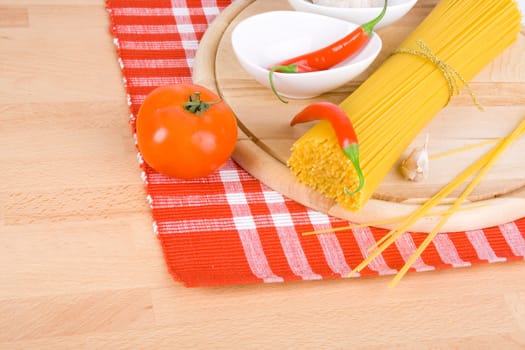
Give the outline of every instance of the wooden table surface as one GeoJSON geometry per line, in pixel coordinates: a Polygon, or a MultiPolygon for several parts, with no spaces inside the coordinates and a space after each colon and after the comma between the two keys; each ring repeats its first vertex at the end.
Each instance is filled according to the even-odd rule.
{"type": "Polygon", "coordinates": [[[470,348],[525,349],[525,262],[503,263],[436,272],[410,274],[394,289],[387,288],[388,278],[375,278],[213,288],[189,289],[172,280],[165,266],[160,246],[153,233],[152,222],[128,122],[129,110],[114,47],[108,29],[108,17],[102,0],[0,0],[0,349],[185,349],[189,348],[238,349],[381,349],[470,348]]]}

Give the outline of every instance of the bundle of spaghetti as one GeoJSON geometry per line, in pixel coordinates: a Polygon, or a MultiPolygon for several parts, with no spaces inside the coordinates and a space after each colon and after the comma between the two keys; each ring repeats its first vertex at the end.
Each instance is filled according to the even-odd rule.
{"type": "Polygon", "coordinates": [[[315,125],[294,143],[288,165],[299,181],[332,198],[344,208],[358,210],[364,205],[405,150],[420,132],[441,109],[447,105],[452,95],[457,94],[477,74],[516,40],[521,28],[521,14],[514,0],[441,0],[423,22],[418,26],[392,55],[357,89],[340,104],[354,125],[359,141],[361,164],[365,179],[365,187],[355,195],[349,195],[343,190],[357,187],[358,178],[351,163],[341,151],[331,126],[323,121],[315,125]]]}

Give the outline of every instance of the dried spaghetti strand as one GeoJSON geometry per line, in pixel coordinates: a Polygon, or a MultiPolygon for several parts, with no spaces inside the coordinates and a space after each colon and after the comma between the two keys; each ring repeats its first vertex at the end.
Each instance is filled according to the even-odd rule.
{"type": "Polygon", "coordinates": [[[443,152],[433,155],[429,156],[431,160],[442,158],[460,153],[481,147],[493,144],[499,141],[501,141],[501,138],[493,138],[495,139],[491,139],[462,147],[461,148],[443,152]]]}
{"type": "Polygon", "coordinates": [[[522,135],[525,131],[525,118],[514,131],[505,138],[489,153],[489,157],[486,163],[462,193],[456,200],[453,205],[450,213],[445,214],[437,225],[429,234],[422,243],[406,262],[391,282],[389,286],[394,287],[402,278],[406,274],[410,268],[432,241],[454,212],[481,181],[497,160],[501,154],[511,143],[522,135]]]}
{"type": "MultiPolygon", "coordinates": [[[[308,231],[301,234],[304,236],[315,235],[327,233],[332,233],[351,230],[356,228],[369,227],[377,227],[381,226],[400,222],[406,219],[408,215],[400,216],[365,223],[357,224],[341,227],[326,229],[312,231],[308,231]]],[[[485,207],[490,205],[485,203],[485,204],[466,206],[468,207],[458,208],[457,211],[468,211],[485,207]]],[[[442,216],[450,212],[452,210],[449,209],[441,211],[427,213],[424,217],[442,216]]]]}
{"type": "Polygon", "coordinates": [[[492,164],[506,147],[525,132],[525,118],[514,131],[500,142],[500,144],[480,158],[466,169],[457,177],[439,191],[439,192],[426,202],[412,214],[399,226],[387,233],[379,246],[365,259],[351,271],[350,276],[366,267],[369,263],[383,252],[403,234],[418,220],[461,184],[463,184],[466,180],[489,164],[492,164]]]}

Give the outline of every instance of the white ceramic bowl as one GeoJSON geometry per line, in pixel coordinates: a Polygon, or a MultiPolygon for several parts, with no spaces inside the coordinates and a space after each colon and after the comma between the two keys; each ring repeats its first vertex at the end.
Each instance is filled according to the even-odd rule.
{"type": "MultiPolygon", "coordinates": [[[[241,21],[234,29],[232,33],[232,44],[234,52],[240,64],[253,78],[266,87],[270,88],[268,67],[286,59],[319,49],[328,45],[355,29],[358,25],[342,20],[316,14],[294,11],[271,11],[252,16],[241,21]]],[[[310,98],[332,90],[350,81],[365,70],[372,63],[379,53],[382,47],[382,43],[378,35],[374,33],[364,48],[351,57],[330,69],[322,71],[303,73],[274,73],[274,85],[279,94],[285,97],[297,99],[310,98]]]]}
{"type": "MultiPolygon", "coordinates": [[[[314,4],[309,0],[287,0],[294,10],[320,14],[336,18],[339,18],[360,25],[369,21],[378,16],[382,9],[382,7],[348,8],[334,7],[314,4]]],[[[411,8],[416,4],[417,0],[389,0],[386,13],[382,20],[376,25],[375,29],[377,29],[390,25],[408,13],[411,8]]]]}

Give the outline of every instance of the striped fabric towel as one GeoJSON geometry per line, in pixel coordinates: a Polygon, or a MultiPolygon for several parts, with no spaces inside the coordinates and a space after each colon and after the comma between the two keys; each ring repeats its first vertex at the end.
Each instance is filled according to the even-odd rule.
{"type": "MultiPolygon", "coordinates": [[[[173,277],[187,286],[205,286],[343,278],[366,257],[368,248],[385,234],[385,230],[374,228],[361,228],[350,231],[312,236],[302,236],[301,232],[327,228],[347,226],[347,222],[311,210],[283,196],[256,180],[230,160],[216,173],[206,178],[184,181],[168,178],[155,172],[142,161],[140,165],[154,222],[154,232],[160,241],[168,268],[173,277]]],[[[191,81],[191,69],[200,39],[211,22],[232,1],[226,0],[107,0],[106,5],[111,21],[111,31],[117,51],[131,112],[130,121],[132,133],[135,127],[135,117],[141,104],[148,92],[160,85],[191,81]]],[[[470,266],[476,264],[522,260],[525,256],[525,218],[518,221],[480,230],[439,235],[413,266],[412,271],[423,271],[470,266]]],[[[361,272],[361,276],[395,274],[422,241],[425,235],[414,233],[407,233],[361,272]]]]}

